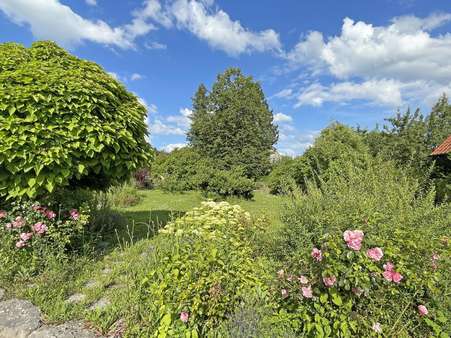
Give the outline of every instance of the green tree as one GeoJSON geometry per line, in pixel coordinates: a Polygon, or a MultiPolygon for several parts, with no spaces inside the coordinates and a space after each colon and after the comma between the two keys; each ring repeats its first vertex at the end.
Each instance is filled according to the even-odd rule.
{"type": "Polygon", "coordinates": [[[146,110],[138,101],[137,97],[126,90],[124,86],[112,78],[97,64],[76,58],[52,42],[36,42],[28,49],[21,45],[13,43],[0,44],[0,197],[18,198],[25,196],[32,198],[54,191],[56,187],[71,186],[106,187],[113,183],[126,180],[133,171],[147,164],[153,156],[149,145],[146,141],[147,127],[145,122],[146,110]]]}
{"type": "Polygon", "coordinates": [[[248,177],[258,177],[267,173],[270,167],[270,156],[278,137],[277,127],[273,123],[273,115],[267,103],[261,85],[250,77],[244,76],[239,69],[232,68],[219,75],[212,88],[211,92],[207,93],[206,89],[202,84],[199,88],[193,99],[192,127],[188,133],[188,140],[202,155],[214,159],[222,169],[230,169],[236,166],[243,167],[248,177]]]}

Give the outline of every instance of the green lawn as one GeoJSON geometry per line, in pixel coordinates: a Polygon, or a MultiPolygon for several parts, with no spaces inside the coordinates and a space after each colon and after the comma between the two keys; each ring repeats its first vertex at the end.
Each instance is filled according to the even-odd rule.
{"type": "MultiPolygon", "coordinates": [[[[194,191],[182,193],[171,193],[158,190],[142,190],[140,193],[142,198],[139,204],[131,207],[118,209],[127,219],[127,224],[125,229],[119,231],[122,237],[132,237],[136,240],[151,237],[155,232],[159,228],[168,222],[171,218],[179,216],[185,212],[199,205],[205,199],[200,192],[194,191]]],[[[230,203],[239,205],[256,217],[266,216],[275,228],[281,224],[280,218],[280,214],[287,197],[276,196],[260,191],[256,191],[252,200],[247,200],[239,198],[230,198],[225,200],[230,203]]]]}

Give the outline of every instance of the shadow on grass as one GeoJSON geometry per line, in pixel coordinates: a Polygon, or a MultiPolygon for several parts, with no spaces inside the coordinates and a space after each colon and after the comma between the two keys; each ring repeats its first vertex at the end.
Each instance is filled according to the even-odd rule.
{"type": "Polygon", "coordinates": [[[183,215],[186,212],[166,210],[154,210],[150,211],[122,211],[120,212],[124,219],[121,226],[118,227],[103,238],[112,244],[114,247],[133,244],[143,239],[147,239],[151,238],[157,234],[159,229],[165,226],[170,221],[183,215]]]}

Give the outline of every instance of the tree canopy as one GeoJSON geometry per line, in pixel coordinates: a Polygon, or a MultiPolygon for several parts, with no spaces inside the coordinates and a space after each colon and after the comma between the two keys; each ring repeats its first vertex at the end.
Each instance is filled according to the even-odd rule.
{"type": "Polygon", "coordinates": [[[76,58],[52,42],[35,42],[30,49],[15,43],[0,44],[0,196],[15,197],[27,196],[31,198],[47,192],[51,192],[57,187],[70,185],[105,187],[112,183],[127,179],[130,173],[150,161],[152,154],[149,145],[146,141],[147,127],[145,122],[146,108],[138,102],[137,97],[126,90],[124,86],[111,77],[97,64],[76,58]]]}
{"type": "Polygon", "coordinates": [[[278,137],[277,126],[273,124],[273,115],[267,103],[261,85],[250,77],[244,76],[239,69],[232,68],[219,75],[210,92],[209,93],[204,85],[200,85],[193,98],[193,105],[192,124],[187,136],[190,143],[201,154],[216,160],[219,166],[224,169],[229,169],[235,166],[243,167],[248,177],[258,177],[267,173],[270,167],[270,156],[278,137]]]}

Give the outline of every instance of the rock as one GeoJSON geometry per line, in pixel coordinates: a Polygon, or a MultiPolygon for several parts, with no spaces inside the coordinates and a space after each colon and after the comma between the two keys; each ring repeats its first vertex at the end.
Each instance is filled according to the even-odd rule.
{"type": "Polygon", "coordinates": [[[38,308],[34,306],[31,302],[17,299],[11,299],[0,303],[0,338],[23,338],[28,337],[30,333],[39,328],[41,321],[40,322],[41,314],[38,308]]]}
{"type": "Polygon", "coordinates": [[[84,294],[78,293],[76,293],[72,295],[66,300],[66,303],[79,303],[85,300],[86,296],[84,294]]]}
{"type": "Polygon", "coordinates": [[[28,338],[95,338],[100,337],[93,332],[85,328],[82,322],[68,322],[63,324],[54,326],[43,326],[37,330],[32,333],[28,338]]]}
{"type": "Polygon", "coordinates": [[[111,304],[111,302],[106,298],[102,298],[90,306],[89,310],[93,311],[97,310],[101,310],[105,308],[111,304]]]}
{"type": "Polygon", "coordinates": [[[85,284],[85,288],[89,288],[87,289],[93,288],[99,285],[100,284],[96,281],[94,280],[90,280],[85,284]]]}
{"type": "Polygon", "coordinates": [[[5,294],[5,290],[0,288],[0,302],[2,300],[5,294]]]}

